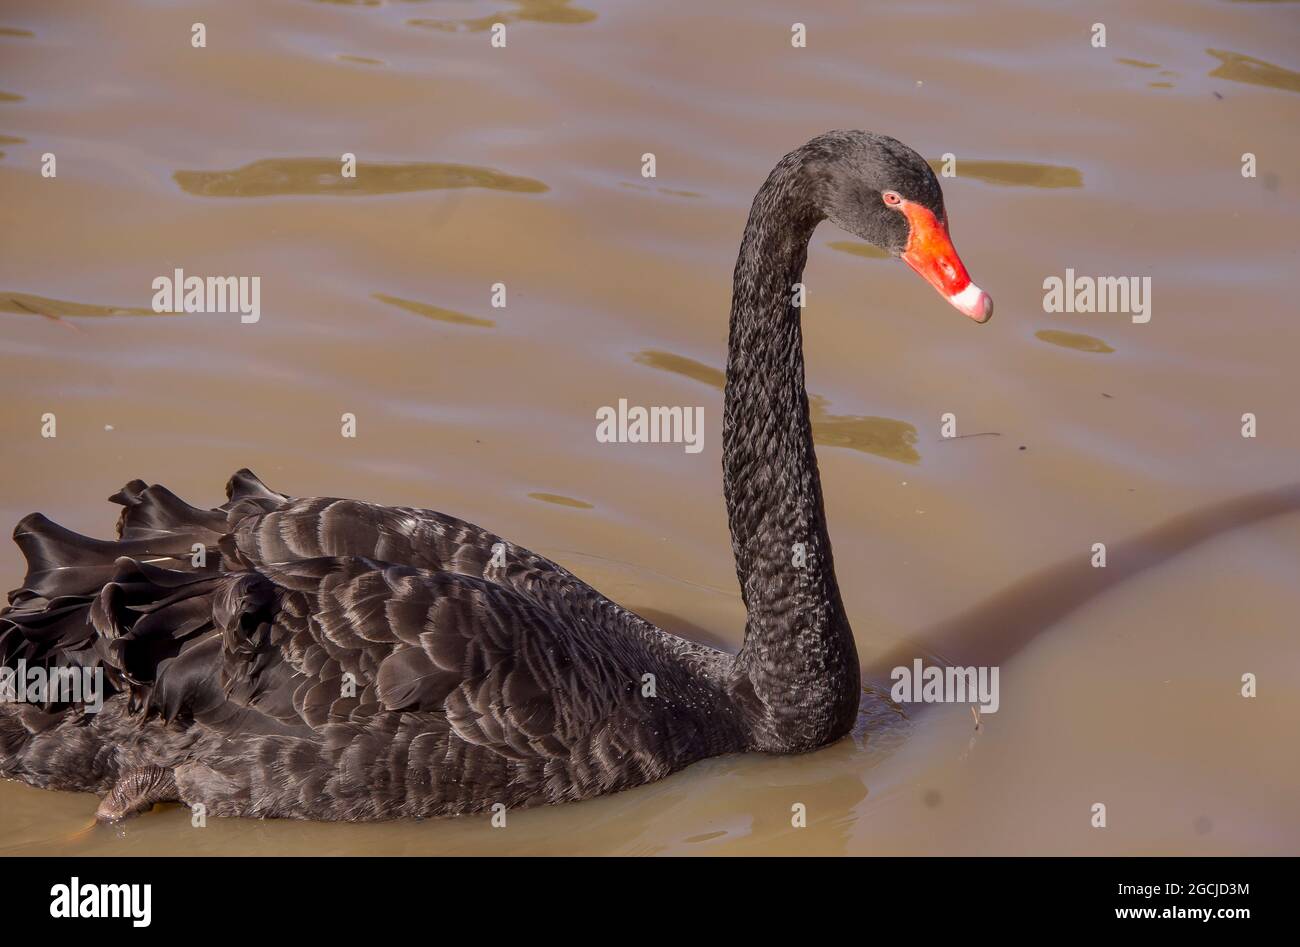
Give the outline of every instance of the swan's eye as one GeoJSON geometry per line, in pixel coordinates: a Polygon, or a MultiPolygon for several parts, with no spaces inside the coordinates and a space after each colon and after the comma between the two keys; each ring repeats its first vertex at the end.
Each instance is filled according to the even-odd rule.
{"type": "Polygon", "coordinates": [[[884,191],[882,194],[882,199],[885,204],[891,206],[897,206],[902,203],[902,199],[900,195],[893,191],[884,191]]]}

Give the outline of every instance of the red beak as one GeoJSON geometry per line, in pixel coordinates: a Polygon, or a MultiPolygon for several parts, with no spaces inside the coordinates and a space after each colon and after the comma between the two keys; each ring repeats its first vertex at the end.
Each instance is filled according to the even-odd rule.
{"type": "Polygon", "coordinates": [[[900,206],[910,225],[910,238],[901,258],[927,281],[957,309],[979,323],[986,323],[992,317],[993,305],[991,297],[972,282],[949,237],[946,226],[938,220],[930,210],[918,204],[903,199],[900,206]]]}

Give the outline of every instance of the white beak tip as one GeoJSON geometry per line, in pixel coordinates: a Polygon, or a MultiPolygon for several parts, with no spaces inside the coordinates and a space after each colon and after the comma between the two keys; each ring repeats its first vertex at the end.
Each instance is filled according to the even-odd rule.
{"type": "Polygon", "coordinates": [[[960,292],[948,297],[949,303],[979,324],[983,324],[991,319],[993,312],[993,302],[991,296],[982,290],[974,283],[970,283],[960,292]]]}

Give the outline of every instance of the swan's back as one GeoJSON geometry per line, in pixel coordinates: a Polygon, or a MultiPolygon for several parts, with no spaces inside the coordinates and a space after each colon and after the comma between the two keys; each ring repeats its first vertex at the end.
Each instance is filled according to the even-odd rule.
{"type": "Polygon", "coordinates": [[[162,487],[133,482],[112,499],[123,504],[118,543],[85,539],[35,515],[22,521],[14,535],[29,561],[29,575],[0,620],[0,657],[5,665],[78,665],[101,670],[113,694],[99,715],[69,705],[5,705],[0,711],[0,772],[41,786],[106,792],[127,774],[149,766],[172,772],[180,801],[203,804],[210,815],[358,819],[441,815],[586,798],[657,779],[698,758],[744,747],[744,735],[722,684],[729,657],[662,632],[604,597],[558,565],[470,524],[435,512],[327,498],[289,499],[242,470],[229,482],[229,502],[214,511],[193,508],[162,487]]]}

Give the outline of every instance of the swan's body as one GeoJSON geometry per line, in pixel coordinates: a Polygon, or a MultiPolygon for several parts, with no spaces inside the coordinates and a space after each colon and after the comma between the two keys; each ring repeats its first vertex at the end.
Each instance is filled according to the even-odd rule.
{"type": "Polygon", "coordinates": [[[14,536],[29,561],[29,573],[0,619],[0,657],[6,667],[75,666],[102,670],[110,694],[99,713],[58,701],[0,704],[0,773],[38,786],[105,793],[100,818],[121,818],[166,798],[205,806],[209,815],[351,820],[435,816],[583,799],[656,780],[696,760],[732,751],[800,752],[834,742],[852,727],[861,691],[856,650],[834,576],[804,387],[799,311],[790,304],[791,286],[800,281],[811,231],[825,216],[903,257],[977,320],[990,309],[952,254],[963,285],[922,242],[918,213],[947,233],[938,183],[923,160],[894,140],[853,131],[821,136],[780,161],[755,199],[735,271],[724,416],[724,481],[738,574],[748,616],[744,646],[735,656],[667,634],[605,598],[561,567],[480,528],[435,512],[333,499],[289,499],[242,470],[229,482],[227,503],[214,511],[192,508],[163,488],[133,481],[112,499],[123,505],[118,542],[80,538],[35,513],[20,522],[14,536]]]}

